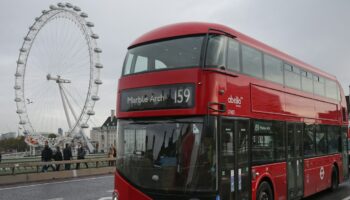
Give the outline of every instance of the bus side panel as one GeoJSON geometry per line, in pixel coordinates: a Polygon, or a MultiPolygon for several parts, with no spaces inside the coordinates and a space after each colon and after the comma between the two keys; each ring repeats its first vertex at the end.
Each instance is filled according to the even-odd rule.
{"type": "Polygon", "coordinates": [[[286,200],[287,198],[287,180],[286,173],[287,175],[286,167],[286,163],[284,162],[282,163],[277,163],[264,165],[256,166],[252,167],[252,171],[258,174],[254,180],[252,180],[252,195],[253,193],[252,199],[256,199],[256,193],[258,189],[259,185],[264,178],[267,177],[272,181],[275,198],[274,199],[282,200],[286,200]]]}
{"type": "Polygon", "coordinates": [[[119,200],[150,200],[152,199],[148,197],[140,191],[135,188],[122,178],[118,173],[119,172],[115,172],[115,187],[116,191],[118,194],[119,200]]]}
{"type": "Polygon", "coordinates": [[[339,167],[338,172],[339,172],[338,176],[341,183],[342,181],[342,170],[341,166],[342,162],[340,161],[340,157],[339,153],[334,155],[325,156],[314,158],[309,158],[304,160],[304,197],[309,196],[315,193],[326,189],[330,187],[331,183],[332,169],[334,163],[337,163],[339,167]]]}

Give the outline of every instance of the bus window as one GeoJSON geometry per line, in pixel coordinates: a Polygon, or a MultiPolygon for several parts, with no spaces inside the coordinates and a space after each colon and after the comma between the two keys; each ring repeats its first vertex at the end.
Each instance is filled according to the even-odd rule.
{"type": "Polygon", "coordinates": [[[316,151],[317,155],[323,155],[327,154],[327,141],[326,132],[327,130],[325,126],[323,125],[317,125],[316,128],[316,151]]]}
{"type": "Polygon", "coordinates": [[[209,41],[207,49],[206,64],[207,67],[218,67],[222,66],[226,67],[226,47],[227,37],[226,37],[222,35],[210,35],[209,41]]]}
{"type": "Polygon", "coordinates": [[[308,92],[313,93],[313,82],[312,75],[311,73],[306,71],[302,71],[301,74],[301,84],[302,90],[308,92]]]}
{"type": "Polygon", "coordinates": [[[301,89],[300,73],[300,69],[294,66],[287,64],[284,65],[285,79],[285,85],[289,87],[297,89],[301,89]]]}
{"type": "Polygon", "coordinates": [[[340,143],[339,141],[341,140],[340,135],[339,127],[335,126],[328,126],[327,136],[328,140],[328,153],[332,154],[333,153],[338,153],[340,148],[340,143]]]}
{"type": "Polygon", "coordinates": [[[249,47],[245,45],[242,45],[242,69],[243,73],[254,76],[259,78],[263,78],[262,61],[262,53],[259,51],[253,48],[249,47]]]}
{"type": "Polygon", "coordinates": [[[155,60],[155,69],[163,69],[168,67],[162,62],[158,60],[155,60]]]}
{"type": "Polygon", "coordinates": [[[135,73],[145,71],[147,71],[148,65],[148,61],[147,57],[139,56],[138,55],[136,62],[134,71],[135,73]]]}
{"type": "Polygon", "coordinates": [[[240,71],[239,51],[239,43],[236,41],[230,38],[229,37],[228,44],[228,48],[227,65],[228,69],[230,69],[236,71],[240,71]]]}
{"type": "Polygon", "coordinates": [[[128,54],[125,61],[124,66],[124,70],[123,74],[125,75],[130,74],[131,67],[133,58],[134,58],[134,55],[132,54],[128,54]]]}
{"type": "Polygon", "coordinates": [[[252,162],[258,164],[268,163],[270,162],[283,160],[285,156],[284,139],[285,136],[284,131],[284,127],[283,122],[273,121],[256,121],[254,127],[254,132],[252,138],[252,162]]]}
{"type": "Polygon", "coordinates": [[[282,61],[276,58],[266,54],[264,54],[264,71],[265,69],[264,77],[267,81],[268,80],[282,84],[283,84],[283,76],[282,61]]]}
{"type": "Polygon", "coordinates": [[[325,86],[324,82],[324,78],[320,77],[321,76],[314,75],[314,93],[321,96],[324,96],[325,94],[324,86],[325,86]]]}
{"type": "Polygon", "coordinates": [[[185,37],[155,42],[134,47],[129,49],[127,56],[124,63],[123,69],[123,75],[126,75],[135,73],[152,71],[166,69],[186,68],[193,67],[200,67],[200,61],[201,49],[203,41],[204,36],[191,36],[189,37],[185,37]],[[135,60],[135,55],[136,57],[136,63],[135,60]],[[159,63],[160,61],[163,65],[159,63]]]}
{"type": "Polygon", "coordinates": [[[315,140],[314,125],[305,125],[304,138],[304,156],[306,157],[310,157],[315,155],[315,140]]]}
{"type": "Polygon", "coordinates": [[[325,90],[326,96],[326,97],[334,99],[337,99],[338,94],[337,93],[337,86],[335,82],[330,80],[326,79],[325,84],[326,88],[325,86],[326,92],[325,90]]]}

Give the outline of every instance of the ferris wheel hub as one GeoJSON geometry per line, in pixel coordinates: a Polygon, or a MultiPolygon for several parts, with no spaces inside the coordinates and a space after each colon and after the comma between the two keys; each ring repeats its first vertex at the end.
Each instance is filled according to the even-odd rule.
{"type": "Polygon", "coordinates": [[[60,74],[59,76],[58,74],[57,77],[52,77],[51,74],[47,74],[46,79],[49,80],[53,80],[57,82],[55,83],[71,83],[71,81],[70,80],[61,78],[60,74]]]}

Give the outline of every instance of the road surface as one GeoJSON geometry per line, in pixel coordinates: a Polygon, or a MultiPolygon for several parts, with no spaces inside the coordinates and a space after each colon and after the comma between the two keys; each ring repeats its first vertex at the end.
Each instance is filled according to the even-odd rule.
{"type": "MultiPolygon", "coordinates": [[[[65,180],[63,181],[56,181],[44,183],[37,183],[7,186],[0,187],[0,200],[73,200],[111,200],[111,197],[114,183],[113,182],[113,176],[109,175],[107,176],[100,176],[85,178],[65,180]]],[[[338,190],[334,192],[325,191],[307,198],[303,200],[350,200],[350,182],[348,181],[345,183],[341,184],[338,190]]]]}

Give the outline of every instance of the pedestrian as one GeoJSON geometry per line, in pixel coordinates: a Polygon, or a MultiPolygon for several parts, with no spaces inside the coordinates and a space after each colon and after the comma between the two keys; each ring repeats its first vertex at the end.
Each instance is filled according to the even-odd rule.
{"type": "MultiPolygon", "coordinates": [[[[114,157],[114,153],[112,145],[109,149],[108,154],[108,158],[113,158],[114,157]]],[[[111,160],[108,161],[108,166],[113,166],[113,161],[111,160]]]]}
{"type": "MultiPolygon", "coordinates": [[[[63,159],[66,160],[71,160],[72,158],[72,152],[69,144],[66,144],[66,146],[64,150],[63,151],[63,159]]],[[[71,165],[70,163],[66,163],[65,166],[65,170],[70,170],[71,165]]]]}
{"type": "MultiPolygon", "coordinates": [[[[54,160],[57,161],[61,161],[63,160],[62,151],[61,153],[60,148],[58,145],[56,148],[56,152],[54,156],[54,160]]],[[[59,171],[60,169],[60,164],[56,164],[56,171],[59,171]]]]}
{"type": "MultiPolygon", "coordinates": [[[[48,141],[45,141],[45,146],[41,153],[41,160],[44,162],[50,162],[52,158],[52,151],[50,147],[48,145],[48,141]]],[[[42,172],[47,172],[47,171],[50,166],[53,170],[54,172],[55,168],[51,165],[53,164],[47,164],[49,165],[45,164],[47,165],[43,165],[42,170],[42,172]]]]}
{"type": "Polygon", "coordinates": [[[116,149],[114,146],[115,145],[112,145],[113,151],[113,159],[114,157],[113,165],[117,164],[116,163],[117,150],[116,149]]]}
{"type": "Polygon", "coordinates": [[[0,152],[0,164],[2,160],[2,152],[0,152]]]}
{"type": "MultiPolygon", "coordinates": [[[[85,159],[86,152],[84,148],[80,143],[79,145],[77,156],[78,161],[79,160],[81,160],[85,159]]],[[[76,165],[76,169],[79,169],[80,167],[80,163],[77,163],[76,165]]],[[[87,169],[88,167],[88,165],[85,161],[85,165],[87,169]]]]}

